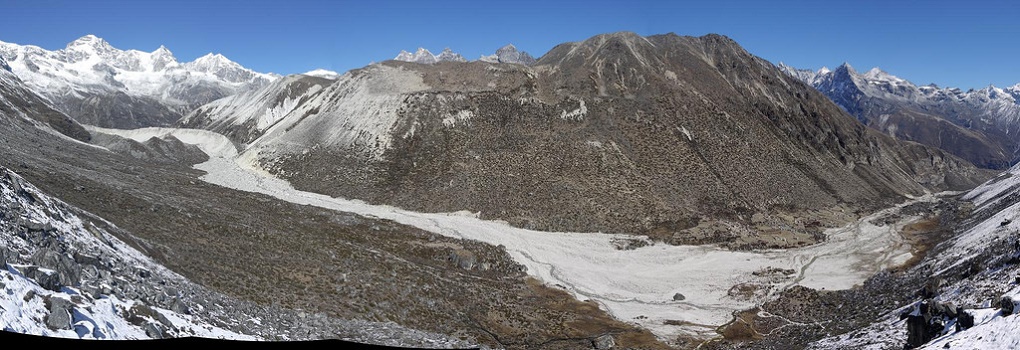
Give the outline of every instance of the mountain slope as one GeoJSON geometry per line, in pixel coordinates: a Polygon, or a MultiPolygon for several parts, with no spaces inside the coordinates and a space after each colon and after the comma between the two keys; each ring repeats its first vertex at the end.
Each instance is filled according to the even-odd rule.
{"type": "Polygon", "coordinates": [[[86,142],[90,141],[90,134],[79,124],[64,114],[51,108],[47,101],[28,89],[23,82],[8,69],[3,69],[6,65],[5,61],[0,57],[0,113],[7,116],[41,123],[49,127],[43,129],[56,131],[75,140],[86,142]]]}
{"type": "Polygon", "coordinates": [[[800,70],[780,64],[784,71],[813,86],[867,125],[892,136],[940,148],[982,167],[1002,169],[1020,160],[1020,142],[1015,136],[1020,130],[1020,85],[1002,89],[992,86],[982,89],[965,91],[955,88],[941,88],[933,85],[919,86],[875,68],[861,74],[845,63],[834,70],[822,69],[818,71],[800,70]]]}
{"type": "Polygon", "coordinates": [[[675,243],[729,242],[744,246],[796,245],[811,242],[821,226],[842,222],[845,210],[868,210],[927,190],[971,187],[986,175],[954,157],[932,148],[898,141],[862,126],[815,90],[792,79],[767,62],[749,54],[728,38],[712,35],[698,38],[663,35],[644,38],[631,33],[614,33],[555,47],[532,67],[479,62],[421,65],[390,61],[349,72],[287,114],[252,142],[244,156],[301,189],[427,211],[468,210],[524,227],[554,230],[645,233],[675,243]],[[755,229],[769,233],[753,239],[755,229]]]}
{"type": "Polygon", "coordinates": [[[6,60],[12,71],[24,81],[31,90],[51,101],[55,107],[80,122],[99,126],[126,128],[171,124],[194,107],[236,93],[260,87],[276,79],[275,75],[255,72],[227,59],[221,55],[208,54],[191,62],[179,63],[168,49],[161,47],[151,53],[134,50],[119,50],[100,38],[88,35],[69,43],[64,49],[51,51],[35,46],[0,42],[0,56],[6,60]]]}
{"type": "Polygon", "coordinates": [[[207,129],[225,135],[238,144],[248,144],[263,133],[267,129],[296,108],[306,103],[309,98],[333,82],[329,79],[304,75],[292,75],[277,80],[263,88],[242,93],[218,100],[195,109],[177,123],[183,127],[207,129]]]}

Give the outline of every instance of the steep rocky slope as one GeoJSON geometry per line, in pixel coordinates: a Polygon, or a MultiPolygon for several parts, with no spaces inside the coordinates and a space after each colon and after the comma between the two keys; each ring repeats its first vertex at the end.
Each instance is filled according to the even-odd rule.
{"type": "Polygon", "coordinates": [[[1004,169],[1020,160],[1020,143],[1015,136],[1020,129],[1020,84],[1006,88],[991,86],[981,89],[964,91],[958,88],[943,88],[933,85],[919,86],[876,68],[860,74],[845,62],[834,70],[824,69],[816,71],[796,69],[780,64],[784,71],[813,86],[867,125],[895,137],[937,147],[967,160],[983,168],[1004,169]]]}
{"type": "Polygon", "coordinates": [[[897,140],[864,127],[815,90],[787,76],[771,64],[744,51],[733,41],[716,34],[698,38],[669,35],[642,37],[632,33],[614,33],[555,47],[533,66],[446,62],[427,65],[390,61],[351,71],[323,90],[300,97],[306,100],[253,140],[245,156],[302,189],[427,211],[472,211],[519,226],[553,230],[643,233],[674,243],[735,242],[745,246],[760,246],[763,240],[740,241],[749,236],[782,236],[791,246],[812,242],[820,227],[840,221],[845,212],[873,209],[928,190],[968,188],[988,175],[939,150],[897,140]]]}

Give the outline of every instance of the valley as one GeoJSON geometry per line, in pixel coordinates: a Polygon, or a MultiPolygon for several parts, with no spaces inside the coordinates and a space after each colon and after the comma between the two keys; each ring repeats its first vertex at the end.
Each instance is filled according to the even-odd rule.
{"type": "Polygon", "coordinates": [[[769,300],[794,284],[821,290],[850,289],[881,270],[895,268],[911,258],[911,247],[900,234],[903,227],[919,219],[915,216],[899,214],[902,207],[935,202],[939,195],[929,194],[864,217],[843,227],[826,230],[824,242],[802,248],[755,251],[733,251],[722,247],[655,244],[627,249],[621,247],[621,242],[650,240],[646,237],[624,234],[545,232],[516,228],[504,222],[477,219],[471,212],[443,213],[423,213],[296,190],[289,184],[253,166],[244,154],[238,155],[228,139],[218,134],[196,130],[151,128],[126,131],[94,128],[140,141],[170,135],[199,146],[210,155],[210,160],[193,167],[206,173],[199,178],[209,183],[243,191],[265,194],[296,204],[313,206],[393,221],[452,238],[478,241],[503,248],[532,276],[549,285],[565,289],[580,300],[594,300],[618,319],[637,324],[666,340],[682,335],[703,338],[715,336],[715,329],[729,322],[734,312],[750,308],[769,300]]]}

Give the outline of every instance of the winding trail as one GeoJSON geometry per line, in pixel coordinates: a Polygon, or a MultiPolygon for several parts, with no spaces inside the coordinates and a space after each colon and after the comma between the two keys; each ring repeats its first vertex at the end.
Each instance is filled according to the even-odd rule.
{"type": "Polygon", "coordinates": [[[882,269],[902,263],[911,257],[910,247],[898,233],[901,227],[917,218],[906,217],[891,225],[877,226],[870,221],[913,202],[934,200],[936,196],[928,195],[865,217],[844,227],[828,230],[826,242],[807,247],[781,250],[733,251],[713,246],[675,246],[657,244],[630,250],[616,250],[612,240],[635,237],[618,234],[543,232],[512,227],[502,222],[481,220],[466,213],[422,213],[296,190],[288,182],[274,177],[250,164],[250,155],[222,147],[225,137],[211,132],[187,129],[100,130],[138,140],[161,135],[175,135],[184,142],[196,144],[210,155],[210,160],[194,167],[208,173],[200,178],[210,183],[243,191],[266,194],[286,201],[391,220],[445,236],[475,240],[494,245],[503,245],[513,259],[526,267],[528,273],[549,285],[560,285],[578,298],[597,301],[616,318],[637,324],[664,338],[684,334],[707,338],[715,336],[715,328],[732,320],[732,312],[750,308],[773,296],[775,292],[797,284],[818,289],[846,289],[858,284],[882,269]],[[772,292],[750,297],[728,295],[729,288],[742,283],[762,285],[772,292]],[[797,270],[799,274],[777,281],[775,277],[758,277],[751,273],[768,267],[797,270]],[[672,299],[675,293],[682,293],[687,299],[678,302],[672,299]]]}

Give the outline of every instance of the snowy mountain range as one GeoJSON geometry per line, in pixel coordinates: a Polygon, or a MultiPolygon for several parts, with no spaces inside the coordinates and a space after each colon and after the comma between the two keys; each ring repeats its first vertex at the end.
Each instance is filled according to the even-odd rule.
{"type": "MultiPolygon", "coordinates": [[[[449,61],[460,62],[468,62],[460,53],[454,53],[450,48],[446,48],[438,55],[434,55],[425,48],[418,48],[417,52],[411,53],[403,50],[393,59],[399,61],[412,62],[426,64],[433,64],[439,62],[449,61]]],[[[536,63],[536,59],[526,52],[518,51],[516,47],[510,44],[500,48],[493,55],[484,55],[479,58],[479,61],[494,63],[511,63],[529,65],[536,63]]]]}
{"type": "Polygon", "coordinates": [[[981,89],[965,91],[959,88],[939,87],[933,84],[920,86],[876,68],[860,74],[846,62],[833,70],[824,67],[816,71],[793,68],[780,62],[779,67],[787,73],[816,88],[864,123],[893,136],[941,148],[983,167],[1002,169],[1020,160],[1020,138],[1016,137],[1020,130],[1020,84],[1004,88],[989,86],[981,89]]]}
{"type": "Polygon", "coordinates": [[[34,91],[53,102],[54,106],[81,122],[102,126],[126,128],[170,124],[195,107],[223,97],[263,86],[277,79],[278,75],[255,72],[219,54],[208,54],[190,62],[179,62],[169,50],[162,46],[152,52],[117,49],[104,40],[93,35],[86,35],[68,44],[65,48],[51,51],[35,46],[0,42],[0,54],[12,71],[34,91]]]}

